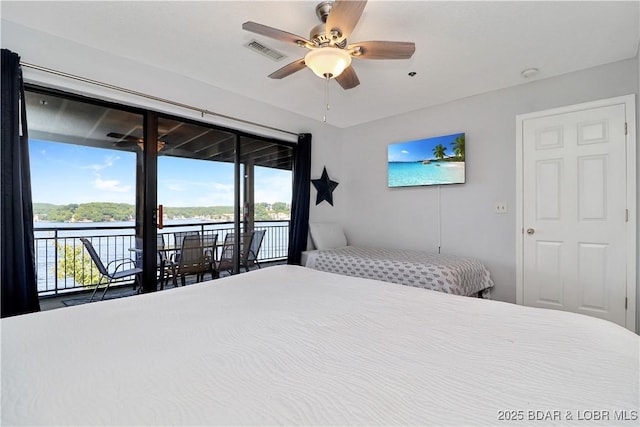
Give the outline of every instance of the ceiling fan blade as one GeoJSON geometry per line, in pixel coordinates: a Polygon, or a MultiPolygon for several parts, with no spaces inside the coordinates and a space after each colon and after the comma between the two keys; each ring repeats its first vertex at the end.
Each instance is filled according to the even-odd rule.
{"type": "Polygon", "coordinates": [[[349,66],[338,76],[335,79],[340,85],[343,89],[347,90],[355,87],[360,84],[358,77],[353,67],[349,66]]]}
{"type": "Polygon", "coordinates": [[[118,143],[126,142],[129,143],[138,143],[143,141],[143,139],[131,135],[127,135],[119,133],[113,132],[111,132],[106,135],[108,137],[120,139],[121,141],[115,142],[118,143]]]}
{"type": "Polygon", "coordinates": [[[304,58],[300,59],[286,65],[268,76],[273,79],[281,79],[290,75],[306,67],[305,63],[304,58]]]}
{"type": "Polygon", "coordinates": [[[340,31],[341,35],[337,41],[340,41],[347,38],[351,33],[360,19],[367,2],[366,0],[357,1],[353,0],[336,0],[331,9],[326,21],[326,36],[332,40],[331,31],[334,30],[340,31]]]}
{"type": "Polygon", "coordinates": [[[359,42],[349,46],[350,49],[356,49],[353,56],[364,59],[410,59],[415,51],[415,43],[411,42],[376,41],[369,41],[365,42],[359,42]],[[357,53],[358,49],[360,53],[357,53]]]}
{"type": "Polygon", "coordinates": [[[249,21],[242,24],[242,28],[245,30],[268,37],[281,41],[295,44],[301,47],[305,47],[313,44],[311,42],[303,37],[268,26],[249,21]]]}

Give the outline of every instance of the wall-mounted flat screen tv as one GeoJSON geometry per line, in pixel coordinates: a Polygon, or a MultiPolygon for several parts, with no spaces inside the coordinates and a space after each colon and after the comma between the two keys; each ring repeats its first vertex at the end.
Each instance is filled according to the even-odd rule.
{"type": "Polygon", "coordinates": [[[465,133],[454,134],[403,142],[388,144],[388,187],[394,187],[421,186],[447,184],[459,184],[465,182],[465,133]]]}

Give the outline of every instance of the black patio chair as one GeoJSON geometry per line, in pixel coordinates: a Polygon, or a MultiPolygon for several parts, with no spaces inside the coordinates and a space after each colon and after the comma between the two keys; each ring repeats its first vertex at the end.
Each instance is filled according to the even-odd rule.
{"type": "MultiPolygon", "coordinates": [[[[218,234],[202,234],[202,246],[205,259],[207,273],[208,272],[212,275],[212,280],[216,278],[215,270],[217,243],[218,234]]],[[[202,277],[204,281],[204,272],[202,277]]]]}
{"type": "Polygon", "coordinates": [[[201,281],[204,277],[205,272],[210,271],[211,265],[209,258],[205,256],[205,249],[203,246],[202,237],[199,235],[187,235],[183,237],[179,260],[175,262],[174,286],[177,286],[177,277],[180,275],[182,286],[185,286],[186,282],[185,276],[192,274],[196,275],[196,282],[201,281]]]}
{"type": "Polygon", "coordinates": [[[174,271],[175,266],[173,261],[169,257],[165,248],[165,240],[163,234],[157,234],[157,256],[158,278],[160,282],[160,289],[163,290],[165,286],[165,283],[168,283],[169,277],[174,271]]]}
{"type": "Polygon", "coordinates": [[[246,246],[246,250],[242,252],[243,256],[240,262],[240,266],[246,268],[244,269],[248,272],[251,266],[256,265],[260,268],[261,267],[258,261],[258,254],[260,250],[266,230],[256,230],[251,233],[250,242],[246,246]]]}
{"type": "Polygon", "coordinates": [[[113,281],[133,276],[135,276],[136,283],[139,284],[139,275],[143,272],[142,268],[136,267],[136,264],[134,260],[129,258],[117,259],[110,262],[105,266],[102,262],[98,254],[90,241],[86,238],[80,238],[101,276],[90,298],[89,302],[92,302],[96,292],[101,285],[104,278],[107,278],[106,285],[100,300],[103,300],[109,287],[113,281]],[[124,269],[128,265],[135,266],[132,268],[124,269]]]}
{"type": "Polygon", "coordinates": [[[174,245],[176,250],[172,256],[172,260],[174,263],[178,263],[180,259],[181,253],[181,248],[183,244],[183,241],[186,236],[199,236],[201,232],[195,231],[184,231],[180,232],[174,232],[174,245]]]}
{"type": "MultiPolygon", "coordinates": [[[[220,258],[215,264],[215,277],[220,277],[221,272],[225,271],[233,275],[234,264],[235,238],[235,233],[226,233],[220,258]]],[[[250,237],[250,233],[241,233],[239,241],[239,251],[241,255],[245,253],[244,247],[245,249],[249,243],[250,237]]]]}

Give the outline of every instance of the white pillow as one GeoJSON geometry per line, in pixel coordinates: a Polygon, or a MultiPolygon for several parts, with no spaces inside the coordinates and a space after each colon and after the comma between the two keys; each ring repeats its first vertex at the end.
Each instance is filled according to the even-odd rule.
{"type": "Polygon", "coordinates": [[[340,225],[333,223],[310,223],[309,228],[314,245],[316,249],[329,249],[347,246],[347,239],[340,225]]]}

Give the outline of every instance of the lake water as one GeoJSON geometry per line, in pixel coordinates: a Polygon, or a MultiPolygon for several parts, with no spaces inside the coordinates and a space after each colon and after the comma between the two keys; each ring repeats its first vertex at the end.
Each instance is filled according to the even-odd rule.
{"type": "Polygon", "coordinates": [[[388,162],[388,187],[395,187],[427,185],[459,183],[464,183],[465,179],[465,166],[464,162],[432,162],[428,164],[424,164],[421,162],[388,162]]]}
{"type": "MultiPolygon", "coordinates": [[[[34,226],[34,234],[36,242],[36,257],[39,292],[53,291],[57,286],[59,290],[76,288],[81,285],[76,284],[72,277],[58,277],[56,286],[56,267],[62,255],[60,250],[56,250],[56,243],[73,247],[82,247],[79,237],[90,237],[104,264],[116,259],[129,258],[134,257],[129,249],[135,246],[134,222],[72,223],[37,222],[34,226]]],[[[271,259],[286,256],[288,245],[288,221],[274,222],[255,222],[255,227],[267,229],[259,254],[259,259],[271,259]]],[[[157,232],[164,234],[166,245],[174,245],[174,233],[181,231],[198,230],[211,231],[218,234],[218,241],[222,242],[227,232],[233,232],[233,223],[212,223],[208,221],[200,221],[195,219],[165,221],[165,228],[157,232]]]]}

